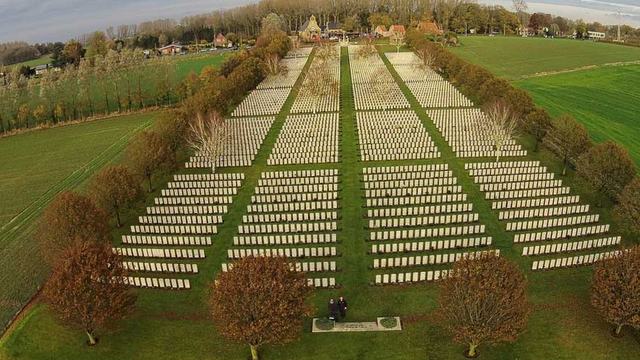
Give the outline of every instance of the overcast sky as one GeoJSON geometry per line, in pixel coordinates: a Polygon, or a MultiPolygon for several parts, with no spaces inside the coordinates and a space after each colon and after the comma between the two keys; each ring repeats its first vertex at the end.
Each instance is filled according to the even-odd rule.
{"type": "MultiPolygon", "coordinates": [[[[635,27],[640,27],[640,0],[537,0],[533,1],[527,1],[529,8],[528,12],[545,12],[573,19],[583,19],[589,22],[597,21],[606,24],[617,24],[620,22],[628,24],[635,27]]],[[[512,10],[512,0],[479,0],[480,3],[493,4],[500,4],[512,10]]]]}
{"type": "MultiPolygon", "coordinates": [[[[63,41],[78,35],[105,28],[111,25],[138,23],[142,21],[168,17],[178,19],[183,16],[206,12],[248,3],[255,0],[0,0],[0,41],[23,40],[30,42],[63,41]]],[[[575,19],[582,18],[588,21],[598,21],[611,24],[618,22],[617,11],[623,13],[623,22],[640,27],[640,0],[615,0],[611,1],[591,0],[537,0],[529,2],[529,11],[540,11],[552,13],[575,19]]],[[[501,4],[511,9],[511,0],[478,0],[482,3],[501,4]]]]}

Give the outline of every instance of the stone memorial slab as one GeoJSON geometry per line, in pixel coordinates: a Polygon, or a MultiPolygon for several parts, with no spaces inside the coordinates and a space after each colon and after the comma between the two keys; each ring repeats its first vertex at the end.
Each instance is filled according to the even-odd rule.
{"type": "Polygon", "coordinates": [[[386,331],[398,331],[402,330],[401,322],[399,317],[380,317],[374,322],[337,322],[325,319],[325,318],[313,318],[312,331],[314,333],[339,332],[363,332],[386,331]]]}

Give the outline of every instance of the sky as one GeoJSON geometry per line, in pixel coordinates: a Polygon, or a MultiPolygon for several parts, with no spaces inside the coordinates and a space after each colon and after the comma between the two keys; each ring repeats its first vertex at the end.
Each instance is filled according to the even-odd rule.
{"type": "Polygon", "coordinates": [[[251,2],[250,0],[0,0],[0,42],[19,40],[34,42],[64,41],[82,34],[105,29],[109,26],[115,26],[123,24],[135,24],[145,21],[163,18],[174,18],[178,20],[184,16],[210,12],[217,9],[233,7],[251,2]]]}
{"type": "MultiPolygon", "coordinates": [[[[161,18],[172,18],[179,19],[184,16],[207,12],[222,8],[227,8],[248,3],[255,0],[0,0],[0,42],[19,40],[31,42],[65,41],[70,38],[97,30],[103,30],[107,27],[134,23],[161,18]]],[[[640,28],[640,0],[536,0],[528,1],[530,12],[547,12],[575,19],[581,18],[587,21],[597,21],[608,24],[618,23],[619,19],[617,12],[621,12],[623,22],[640,28]]],[[[502,5],[511,9],[512,0],[477,0],[481,3],[502,5]]]]}
{"type": "MultiPolygon", "coordinates": [[[[561,16],[576,20],[577,19],[582,19],[588,22],[598,21],[604,24],[616,24],[621,23],[630,25],[636,27],[640,27],[640,0],[615,0],[611,1],[599,0],[534,0],[527,1],[529,9],[528,12],[543,12],[561,16]]],[[[503,5],[507,8],[512,9],[512,0],[479,0],[478,3],[503,5]]]]}

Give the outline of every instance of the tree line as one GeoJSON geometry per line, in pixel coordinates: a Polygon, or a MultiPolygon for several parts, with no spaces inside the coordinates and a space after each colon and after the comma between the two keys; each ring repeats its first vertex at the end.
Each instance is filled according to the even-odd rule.
{"type": "MultiPolygon", "coordinates": [[[[393,1],[363,0],[341,0],[300,2],[295,0],[263,0],[257,3],[185,17],[179,20],[163,19],[109,27],[104,30],[80,35],[72,40],[89,49],[97,33],[112,42],[115,48],[154,49],[173,42],[190,43],[211,42],[217,33],[223,33],[237,41],[253,39],[261,32],[261,19],[272,13],[278,13],[283,20],[282,30],[293,34],[312,15],[316,16],[320,25],[330,22],[340,22],[344,30],[365,32],[371,31],[378,25],[404,24],[413,27],[423,18],[436,20],[444,31],[461,34],[474,29],[476,33],[492,33],[517,34],[520,27],[527,26],[537,32],[552,35],[570,35],[575,32],[578,37],[583,37],[587,31],[605,32],[612,38],[617,37],[618,26],[605,25],[598,22],[587,22],[544,13],[528,13],[526,2],[522,0],[514,1],[513,9],[498,5],[486,5],[466,0],[397,0],[393,1]]],[[[30,45],[25,43],[11,43],[0,46],[0,64],[6,65],[36,58],[42,54],[52,54],[54,65],[64,63],[59,59],[65,44],[56,42],[30,45]],[[3,51],[5,45],[13,50],[3,51]]],[[[640,43],[640,30],[624,24],[621,29],[621,37],[631,43],[640,43]]]]}
{"type": "Polygon", "coordinates": [[[0,79],[0,133],[7,133],[15,130],[56,124],[61,122],[86,119],[92,117],[117,112],[140,110],[150,106],[160,106],[174,103],[180,95],[177,93],[176,62],[172,59],[153,56],[149,58],[140,50],[123,49],[119,51],[111,49],[95,54],[91,57],[73,57],[72,50],[67,46],[70,64],[62,68],[47,71],[38,77],[29,77],[22,73],[19,68],[5,69],[5,76],[0,79]]]}

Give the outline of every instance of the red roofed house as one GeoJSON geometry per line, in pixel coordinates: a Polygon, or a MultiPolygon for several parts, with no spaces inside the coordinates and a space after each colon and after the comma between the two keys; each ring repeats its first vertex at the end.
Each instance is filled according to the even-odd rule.
{"type": "Polygon", "coordinates": [[[386,26],[382,25],[378,25],[375,29],[374,32],[376,36],[386,37],[387,35],[387,31],[386,26]]]}
{"type": "Polygon", "coordinates": [[[435,21],[427,20],[423,20],[418,23],[417,29],[422,32],[423,32],[428,35],[431,35],[440,36],[444,34],[444,32],[435,21]]]}
{"type": "Polygon", "coordinates": [[[228,43],[227,39],[226,38],[222,33],[219,33],[215,36],[214,41],[214,46],[219,47],[226,47],[228,43]]]}
{"type": "Polygon", "coordinates": [[[173,55],[182,53],[186,52],[186,48],[183,46],[179,44],[171,44],[166,46],[165,46],[158,49],[158,52],[162,55],[173,55]]]}
{"type": "Polygon", "coordinates": [[[399,33],[404,35],[406,32],[404,25],[399,25],[395,24],[397,25],[391,25],[388,32],[389,36],[390,36],[395,33],[399,33]]]}

